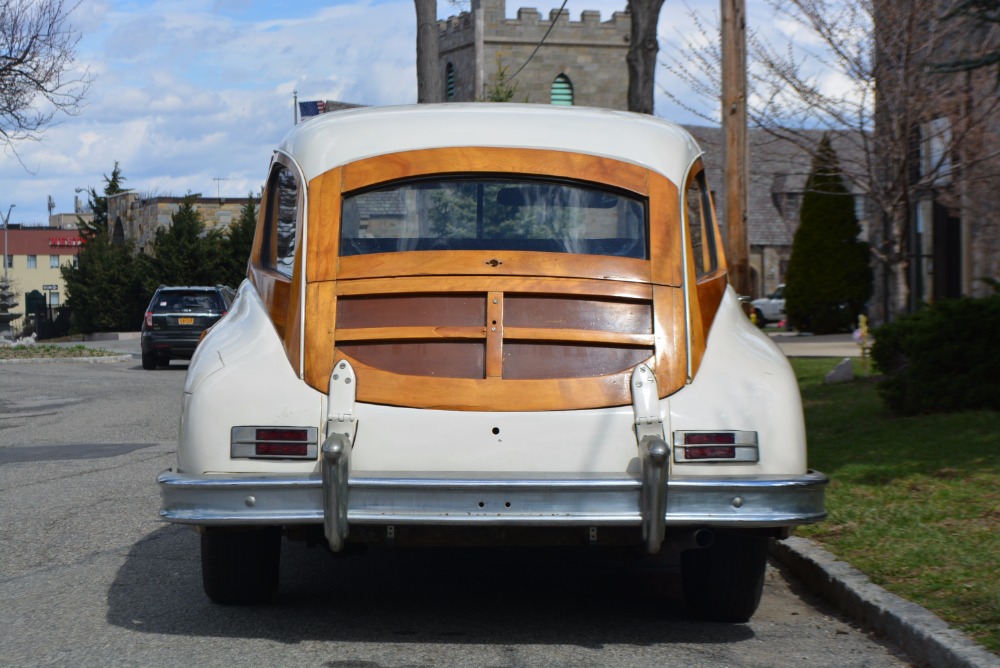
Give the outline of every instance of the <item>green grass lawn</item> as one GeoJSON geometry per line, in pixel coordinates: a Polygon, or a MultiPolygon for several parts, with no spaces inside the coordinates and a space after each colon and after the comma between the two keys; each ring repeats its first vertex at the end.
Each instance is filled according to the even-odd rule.
{"type": "Polygon", "coordinates": [[[1000,450],[1000,413],[982,411],[900,418],[888,414],[877,394],[874,379],[865,377],[860,361],[855,361],[856,381],[847,384],[825,385],[822,377],[840,360],[799,358],[791,360],[801,387],[807,427],[810,466],[831,476],[827,497],[828,520],[796,531],[798,535],[809,537],[868,575],[877,584],[928,609],[996,653],[1000,653],[1000,503],[998,465],[1000,450]]]}

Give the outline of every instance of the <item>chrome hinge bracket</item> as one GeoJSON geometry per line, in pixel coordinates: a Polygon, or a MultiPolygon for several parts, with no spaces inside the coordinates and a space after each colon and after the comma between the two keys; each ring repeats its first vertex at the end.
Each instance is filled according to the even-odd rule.
{"type": "Polygon", "coordinates": [[[327,437],[334,433],[344,433],[352,442],[357,424],[356,418],[354,413],[355,409],[357,381],[355,372],[351,364],[344,359],[336,363],[330,378],[327,408],[326,433],[327,437]]]}
{"type": "Polygon", "coordinates": [[[658,553],[665,537],[665,517],[667,501],[667,482],[669,471],[669,446],[665,438],[664,420],[661,413],[657,382],[653,371],[648,365],[640,364],[633,371],[630,382],[635,424],[635,431],[642,473],[642,483],[640,503],[640,511],[642,519],[642,535],[649,553],[658,553]]]}

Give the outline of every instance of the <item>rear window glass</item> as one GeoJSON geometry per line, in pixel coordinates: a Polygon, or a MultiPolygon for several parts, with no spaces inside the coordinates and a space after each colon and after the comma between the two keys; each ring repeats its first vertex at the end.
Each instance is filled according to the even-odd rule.
{"type": "Polygon", "coordinates": [[[196,312],[224,310],[222,301],[218,293],[201,291],[170,291],[159,293],[153,301],[151,310],[155,312],[166,311],[185,311],[196,312]]]}
{"type": "Polygon", "coordinates": [[[647,259],[647,220],[645,199],[618,191],[567,183],[535,180],[461,178],[457,179],[410,182],[346,196],[343,202],[340,253],[345,256],[375,253],[431,250],[517,250],[614,256],[647,259]]]}

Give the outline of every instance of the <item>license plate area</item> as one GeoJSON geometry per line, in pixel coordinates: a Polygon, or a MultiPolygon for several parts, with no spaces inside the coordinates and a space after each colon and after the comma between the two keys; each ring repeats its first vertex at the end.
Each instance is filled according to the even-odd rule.
{"type": "Polygon", "coordinates": [[[188,325],[186,326],[194,325],[194,321],[195,321],[194,317],[178,317],[178,325],[188,325]]]}

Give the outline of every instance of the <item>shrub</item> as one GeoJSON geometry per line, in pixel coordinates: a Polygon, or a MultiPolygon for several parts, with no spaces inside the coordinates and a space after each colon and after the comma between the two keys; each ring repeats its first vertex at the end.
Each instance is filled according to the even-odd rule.
{"type": "Polygon", "coordinates": [[[828,136],[824,136],[817,150],[807,182],[800,212],[800,225],[795,234],[786,279],[785,295],[788,318],[795,328],[821,334],[851,329],[872,292],[872,281],[868,245],[857,240],[861,229],[856,218],[853,198],[847,189],[838,160],[828,136]]]}
{"type": "Polygon", "coordinates": [[[891,411],[904,415],[977,409],[1000,410],[1000,355],[997,351],[997,334],[1000,330],[1000,295],[977,299],[969,298],[942,301],[879,328],[874,333],[875,342],[872,349],[872,358],[884,377],[878,386],[879,394],[891,411]]]}

